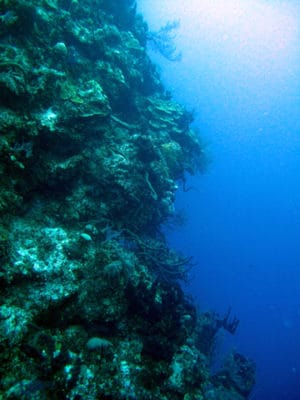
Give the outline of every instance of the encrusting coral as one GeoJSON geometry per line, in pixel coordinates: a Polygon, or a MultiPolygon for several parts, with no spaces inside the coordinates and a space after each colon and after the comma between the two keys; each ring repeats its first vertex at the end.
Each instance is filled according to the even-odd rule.
{"type": "Polygon", "coordinates": [[[0,157],[0,284],[0,399],[90,399],[197,400],[246,398],[253,384],[254,366],[246,359],[234,354],[218,375],[210,376],[210,359],[217,330],[215,317],[200,314],[183,292],[178,281],[185,278],[191,261],[169,249],[160,228],[174,212],[174,196],[180,181],[184,181],[186,172],[197,173],[205,164],[205,156],[199,138],[190,127],[192,116],[165,93],[156,71],[146,54],[147,26],[135,10],[135,2],[127,0],[5,0],[0,2],[0,157]]]}

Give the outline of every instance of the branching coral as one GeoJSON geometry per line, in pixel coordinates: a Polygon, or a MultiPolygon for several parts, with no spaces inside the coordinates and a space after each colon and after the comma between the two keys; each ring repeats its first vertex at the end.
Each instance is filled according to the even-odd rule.
{"type": "Polygon", "coordinates": [[[158,52],[169,61],[180,61],[182,56],[181,52],[178,51],[174,42],[176,35],[175,31],[180,27],[180,23],[177,19],[176,21],[169,21],[162,27],[157,31],[149,31],[147,35],[148,41],[153,49],[158,52]]]}
{"type": "Polygon", "coordinates": [[[145,263],[156,276],[163,280],[171,282],[181,279],[186,279],[188,272],[192,266],[192,257],[182,257],[166,245],[163,241],[150,238],[143,238],[127,230],[124,232],[133,242],[137,246],[136,253],[139,258],[145,263]]]}

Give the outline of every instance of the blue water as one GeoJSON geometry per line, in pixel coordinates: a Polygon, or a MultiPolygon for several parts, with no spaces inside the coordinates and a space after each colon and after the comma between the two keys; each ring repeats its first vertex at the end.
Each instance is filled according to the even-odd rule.
{"type": "Polygon", "coordinates": [[[292,1],[251,1],[234,0],[220,1],[139,0],[138,5],[150,28],[156,30],[168,21],[179,19],[181,23],[175,41],[182,54],[182,61],[170,62],[149,49],[152,58],[159,66],[164,83],[176,99],[195,112],[195,125],[204,140],[211,162],[205,175],[189,178],[188,185],[195,189],[186,192],[178,191],[176,209],[186,214],[187,221],[184,226],[168,233],[170,243],[188,255],[193,255],[197,265],[192,274],[188,290],[193,294],[201,309],[212,309],[223,315],[229,306],[240,320],[238,331],[232,338],[224,334],[219,356],[233,348],[254,359],[257,365],[257,382],[251,400],[300,400],[300,394],[300,123],[300,8],[292,1]]]}

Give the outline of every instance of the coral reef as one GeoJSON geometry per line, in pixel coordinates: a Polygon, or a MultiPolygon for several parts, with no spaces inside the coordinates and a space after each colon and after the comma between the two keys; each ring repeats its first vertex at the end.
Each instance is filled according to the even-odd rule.
{"type": "Polygon", "coordinates": [[[146,54],[147,26],[136,12],[134,0],[5,0],[0,3],[0,157],[0,284],[0,399],[64,399],[75,400],[118,399],[169,400],[242,399],[247,397],[254,382],[254,368],[252,363],[240,355],[234,355],[214,377],[210,373],[211,353],[218,329],[227,325],[234,329],[236,322],[197,313],[193,304],[184,294],[178,281],[186,277],[191,261],[168,247],[160,228],[174,212],[173,202],[178,183],[185,180],[185,174],[199,172],[205,165],[205,155],[197,135],[190,127],[192,116],[166,94],[155,69],[146,54]]]}

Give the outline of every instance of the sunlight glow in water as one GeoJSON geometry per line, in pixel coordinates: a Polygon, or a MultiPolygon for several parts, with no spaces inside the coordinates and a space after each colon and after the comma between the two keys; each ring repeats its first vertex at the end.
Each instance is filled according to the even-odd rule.
{"type": "Polygon", "coordinates": [[[162,2],[155,0],[151,1],[151,10],[149,2],[144,0],[141,4],[141,9],[144,15],[156,14],[156,24],[162,24],[171,19],[180,19],[181,25],[178,41],[199,47],[199,43],[205,43],[209,46],[213,46],[215,51],[221,52],[234,61],[238,62],[242,68],[251,68],[255,73],[259,73],[266,65],[274,71],[288,73],[288,66],[291,57],[297,54],[299,35],[299,28],[297,19],[295,15],[298,10],[291,4],[276,2],[268,3],[262,0],[191,0],[187,1],[175,0],[162,2]]]}
{"type": "Polygon", "coordinates": [[[261,1],[221,0],[202,0],[199,8],[199,1],[195,0],[190,0],[188,7],[185,6],[183,12],[185,21],[189,23],[189,31],[192,36],[198,30],[199,39],[203,36],[207,40],[217,43],[228,52],[235,53],[235,56],[241,61],[254,63],[253,67],[267,61],[286,64],[286,59],[297,38],[298,31],[297,22],[293,15],[291,10],[281,7],[264,3],[261,1]]]}

